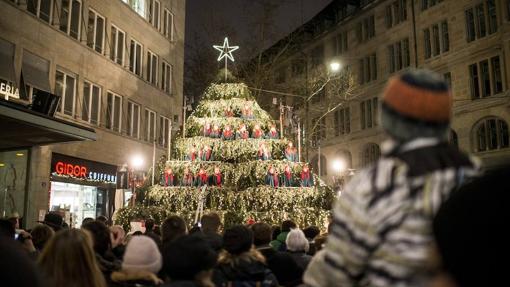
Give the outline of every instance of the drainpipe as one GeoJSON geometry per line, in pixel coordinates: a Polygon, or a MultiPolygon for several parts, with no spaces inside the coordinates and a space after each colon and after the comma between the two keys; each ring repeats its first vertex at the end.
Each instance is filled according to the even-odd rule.
{"type": "Polygon", "coordinates": [[[414,63],[416,68],[418,68],[418,59],[417,40],[417,33],[416,24],[415,5],[415,1],[410,1],[411,3],[412,24],[413,28],[413,33],[414,51],[414,63]]]}

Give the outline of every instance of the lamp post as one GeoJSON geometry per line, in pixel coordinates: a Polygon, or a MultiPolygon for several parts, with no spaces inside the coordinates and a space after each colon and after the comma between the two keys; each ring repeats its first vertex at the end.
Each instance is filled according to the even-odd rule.
{"type": "Polygon", "coordinates": [[[131,202],[131,206],[134,206],[136,201],[136,197],[135,186],[136,182],[135,177],[135,171],[140,169],[145,161],[141,155],[136,155],[131,158],[129,167],[131,183],[132,193],[131,202]]]}

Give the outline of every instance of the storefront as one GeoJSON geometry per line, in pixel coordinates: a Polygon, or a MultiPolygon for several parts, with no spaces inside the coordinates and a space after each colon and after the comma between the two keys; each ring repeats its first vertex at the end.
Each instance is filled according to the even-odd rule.
{"type": "Polygon", "coordinates": [[[113,165],[97,162],[56,153],[52,153],[50,181],[49,206],[49,211],[58,211],[63,214],[67,223],[73,227],[79,227],[83,219],[88,217],[95,218],[100,215],[109,215],[114,201],[117,179],[117,167],[113,165]]]}

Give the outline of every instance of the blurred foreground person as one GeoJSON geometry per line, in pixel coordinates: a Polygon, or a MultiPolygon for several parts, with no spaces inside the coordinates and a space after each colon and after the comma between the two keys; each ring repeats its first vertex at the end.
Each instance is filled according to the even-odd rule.
{"type": "Polygon", "coordinates": [[[220,216],[216,213],[209,213],[202,216],[201,221],[201,227],[204,238],[211,246],[218,253],[222,248],[223,242],[222,236],[220,234],[220,230],[222,226],[221,220],[220,216]]]}
{"type": "Polygon", "coordinates": [[[47,243],[54,235],[54,231],[49,226],[41,224],[38,224],[31,230],[30,235],[31,233],[33,243],[35,248],[38,252],[42,252],[43,249],[47,243]]]}
{"type": "Polygon", "coordinates": [[[287,253],[289,253],[298,265],[304,270],[306,269],[312,257],[306,253],[309,251],[309,242],[302,230],[295,228],[290,231],[286,239],[287,253]]]}
{"type": "Polygon", "coordinates": [[[13,237],[4,236],[0,236],[0,285],[3,286],[29,287],[50,286],[48,285],[43,285],[40,277],[33,260],[30,259],[19,243],[16,242],[13,237]]]}
{"type": "MultiPolygon", "coordinates": [[[[87,232],[77,229],[65,230],[57,232],[47,244],[42,253],[39,259],[39,263],[40,269],[48,286],[57,287],[66,287],[70,286],[77,287],[106,287],[106,284],[95,258],[92,240],[87,232]]],[[[19,286],[17,285],[7,285],[10,286],[19,286]]]]}
{"type": "Polygon", "coordinates": [[[148,236],[134,236],[127,245],[125,252],[121,271],[112,272],[111,278],[115,285],[115,286],[130,287],[141,287],[158,286],[164,282],[155,275],[162,269],[163,260],[156,242],[148,236]]]}
{"type": "Polygon", "coordinates": [[[217,254],[203,238],[197,236],[183,235],[165,245],[164,254],[164,270],[166,274],[170,279],[170,283],[163,285],[166,287],[213,287],[214,285],[211,280],[212,272],[217,260],[217,254]]]}
{"type": "Polygon", "coordinates": [[[179,237],[187,234],[187,229],[186,222],[180,217],[175,215],[167,218],[163,223],[161,229],[163,246],[179,237]]]}
{"type": "Polygon", "coordinates": [[[478,165],[467,156],[448,144],[449,125],[451,116],[452,97],[447,84],[440,75],[426,70],[411,70],[389,80],[382,101],[382,125],[390,139],[384,143],[381,158],[371,166],[363,170],[351,180],[335,205],[333,221],[325,249],[316,254],[305,273],[304,282],[312,286],[420,286],[427,276],[425,268],[432,239],[431,221],[443,201],[449,196],[450,192],[478,173],[478,165]]]}
{"type": "Polygon", "coordinates": [[[503,227],[508,226],[508,220],[510,216],[508,205],[510,201],[510,182],[507,178],[510,174],[510,165],[502,169],[492,172],[481,178],[477,179],[452,193],[451,197],[442,205],[434,219],[433,228],[443,273],[436,277],[431,287],[458,287],[493,286],[508,286],[508,264],[503,263],[510,255],[510,233],[503,227]]]}

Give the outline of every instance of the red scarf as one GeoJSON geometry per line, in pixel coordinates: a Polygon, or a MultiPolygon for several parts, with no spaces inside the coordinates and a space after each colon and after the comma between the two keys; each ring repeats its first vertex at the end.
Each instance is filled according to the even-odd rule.
{"type": "Polygon", "coordinates": [[[309,169],[308,171],[304,171],[304,169],[301,173],[301,178],[302,180],[306,179],[310,179],[310,173],[309,169]]]}
{"type": "Polygon", "coordinates": [[[220,188],[221,186],[222,180],[221,173],[217,174],[215,174],[216,178],[216,183],[220,188]]]}
{"type": "Polygon", "coordinates": [[[287,179],[290,179],[291,177],[291,172],[287,171],[285,171],[285,175],[287,179]]]}
{"type": "Polygon", "coordinates": [[[225,130],[223,133],[223,136],[226,137],[231,137],[232,135],[232,130],[227,130],[229,131],[225,130]]]}

